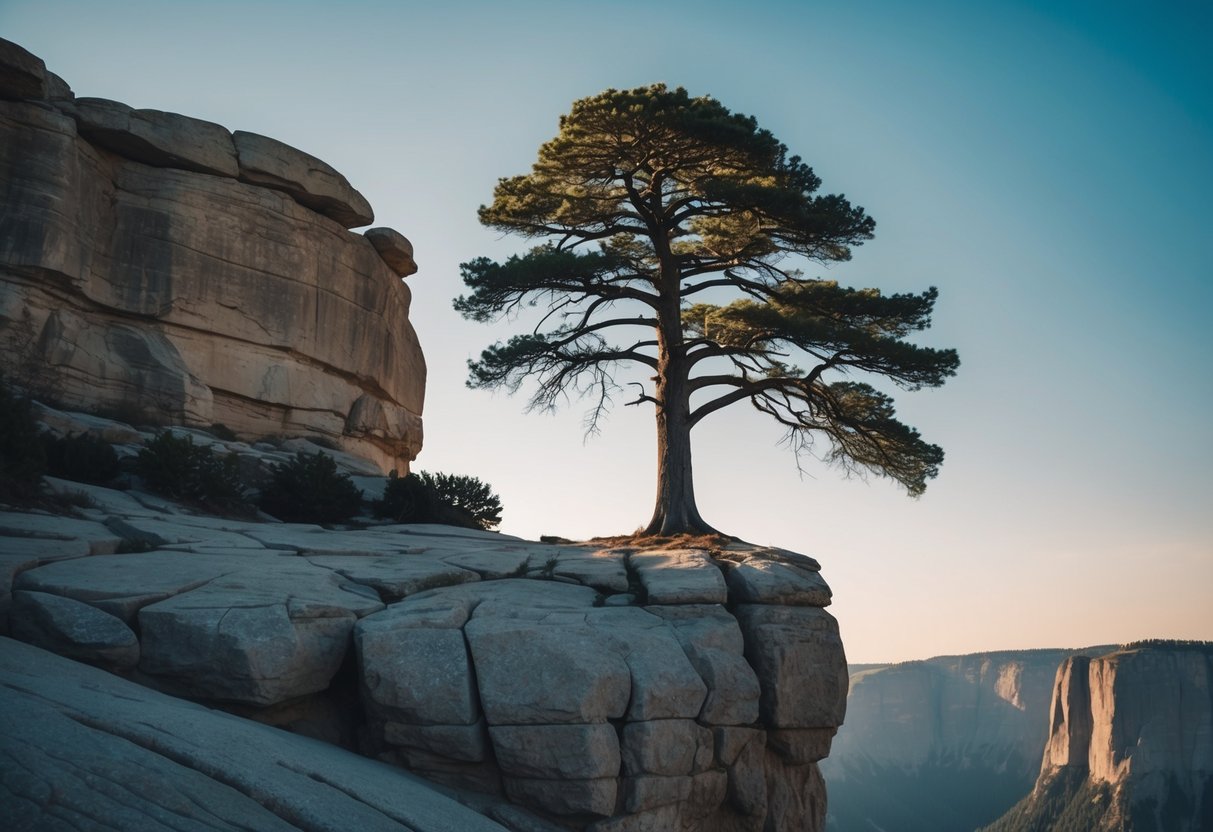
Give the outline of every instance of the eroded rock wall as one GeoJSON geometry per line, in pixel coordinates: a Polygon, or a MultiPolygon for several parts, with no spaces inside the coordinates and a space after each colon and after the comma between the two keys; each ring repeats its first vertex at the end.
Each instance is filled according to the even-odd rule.
{"type": "Polygon", "coordinates": [[[993,821],[1032,788],[1049,732],[1049,704],[1058,665],[1075,651],[1059,650],[1030,650],[949,656],[888,666],[864,668],[852,675],[846,725],[840,730],[829,759],[821,767],[830,786],[830,829],[844,832],[876,827],[937,832],[970,832],[975,826],[993,821]]]}
{"type": "Polygon", "coordinates": [[[1161,830],[1191,832],[1213,828],[1213,643],[1147,642],[1095,657],[1078,657],[1063,664],[1057,674],[1051,710],[1050,736],[1033,792],[990,828],[991,832],[1010,832],[1039,828],[1079,828],[1097,830],[1161,830]]]}
{"type": "Polygon", "coordinates": [[[78,99],[35,58],[15,45],[0,41],[0,286],[0,373],[40,395],[74,407],[116,411],[150,421],[203,426],[219,422],[248,437],[300,433],[324,436],[388,469],[404,470],[421,448],[425,363],[409,318],[410,291],[399,278],[416,270],[409,241],[389,229],[374,229],[366,236],[346,229],[372,222],[370,207],[339,173],[321,161],[277,141],[171,113],[138,109],[102,99],[78,99]]]}

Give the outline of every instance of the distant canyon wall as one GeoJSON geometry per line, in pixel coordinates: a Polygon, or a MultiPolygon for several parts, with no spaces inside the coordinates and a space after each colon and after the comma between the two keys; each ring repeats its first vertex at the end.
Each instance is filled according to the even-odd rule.
{"type": "MultiPolygon", "coordinates": [[[[833,832],[856,832],[879,828],[909,832],[970,832],[977,826],[994,821],[1033,787],[1049,732],[1048,709],[1058,665],[1076,651],[1058,650],[1006,651],[942,657],[885,666],[867,666],[852,674],[846,722],[837,735],[829,758],[820,764],[830,792],[828,827],[833,832]]],[[[1111,648],[1091,648],[1098,653],[1111,648]]]]}
{"type": "Polygon", "coordinates": [[[348,230],[374,221],[370,205],[339,173],[318,159],[270,138],[171,113],[136,109],[104,99],[80,99],[33,54],[0,40],[0,371],[9,381],[69,407],[115,412],[144,420],[199,426],[221,423],[249,438],[277,434],[318,434],[389,469],[405,470],[421,448],[426,365],[409,317],[410,291],[401,278],[416,271],[409,242],[392,229],[348,230]]]}
{"type": "Polygon", "coordinates": [[[1145,642],[1096,657],[1078,656],[1066,660],[1058,670],[1048,719],[1049,735],[1039,775],[1030,794],[990,828],[990,832],[1016,832],[1039,829],[1075,829],[1112,832],[1199,832],[1213,828],[1213,643],[1145,642]]]}

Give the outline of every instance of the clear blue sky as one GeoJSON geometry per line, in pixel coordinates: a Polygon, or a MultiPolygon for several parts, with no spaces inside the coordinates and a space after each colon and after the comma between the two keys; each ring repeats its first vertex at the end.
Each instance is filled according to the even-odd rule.
{"type": "Polygon", "coordinates": [[[827,274],[845,284],[900,290],[940,287],[935,327],[923,342],[960,349],[961,373],[941,389],[898,396],[900,414],[948,452],[942,474],[916,502],[883,481],[847,480],[819,465],[801,479],[776,430],[745,405],[717,414],[695,430],[697,489],[708,522],[741,537],[810,553],[822,561],[852,661],[883,661],[986,649],[1071,645],[1154,637],[1213,638],[1213,207],[1213,6],[1205,2],[707,2],[87,2],[0,0],[0,35],[27,46],[82,94],[184,113],[278,138],[333,163],[372,201],[378,221],[409,235],[417,250],[413,319],[429,361],[425,447],[417,467],[480,476],[503,497],[507,533],[576,536],[629,532],[649,519],[655,475],[652,412],[618,407],[600,437],[584,443],[577,403],[552,416],[523,413],[524,399],[464,389],[465,361],[509,330],[464,322],[451,310],[461,260],[519,252],[524,244],[478,227],[475,212],[500,176],[525,172],[574,98],[664,80],[751,115],[816,168],[828,192],[842,192],[877,218],[877,238],[827,274]]]}

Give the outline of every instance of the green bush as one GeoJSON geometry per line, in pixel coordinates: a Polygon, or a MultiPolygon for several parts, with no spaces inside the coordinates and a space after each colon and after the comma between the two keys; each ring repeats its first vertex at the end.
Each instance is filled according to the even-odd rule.
{"type": "Polygon", "coordinates": [[[247,508],[247,497],[239,471],[238,459],[235,454],[218,455],[207,447],[195,446],[191,436],[177,436],[165,430],[148,442],[138,455],[135,466],[136,472],[153,491],[172,498],[196,503],[204,507],[224,511],[239,511],[247,508]]]}
{"type": "Polygon", "coordinates": [[[39,496],[42,488],[41,477],[45,470],[46,462],[42,444],[39,440],[39,428],[29,400],[11,393],[4,384],[0,382],[0,500],[28,500],[39,496]]]}
{"type": "Polygon", "coordinates": [[[341,523],[353,517],[361,508],[362,495],[349,476],[339,472],[331,456],[318,451],[311,455],[297,451],[292,461],[274,467],[271,480],[263,490],[259,505],[266,512],[282,520],[290,522],[341,523]]]}
{"type": "Polygon", "coordinates": [[[44,433],[41,438],[48,473],[53,476],[73,481],[103,485],[114,479],[120,471],[119,460],[111,445],[101,438],[86,433],[57,437],[44,433]]]}
{"type": "Polygon", "coordinates": [[[489,485],[476,478],[460,475],[432,474],[422,471],[402,477],[390,473],[383,497],[372,506],[378,516],[390,518],[401,523],[435,523],[470,528],[491,529],[501,522],[501,503],[489,485]]]}

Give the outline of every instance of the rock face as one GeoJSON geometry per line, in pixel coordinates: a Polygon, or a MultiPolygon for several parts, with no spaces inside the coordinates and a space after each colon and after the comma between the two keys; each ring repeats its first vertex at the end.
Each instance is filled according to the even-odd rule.
{"type": "Polygon", "coordinates": [[[73,829],[319,831],[357,829],[408,832],[503,832],[506,828],[462,805],[425,782],[386,765],[318,741],[280,731],[164,695],[106,673],[6,638],[0,638],[0,826],[9,830],[73,829]]]}
{"type": "Polygon", "coordinates": [[[820,767],[830,786],[829,829],[847,832],[877,828],[930,832],[966,832],[996,819],[1032,788],[1049,733],[1047,715],[1057,666],[1076,651],[1035,649],[943,657],[888,666],[867,666],[852,673],[846,725],[840,730],[829,758],[820,767]]]}
{"type": "Polygon", "coordinates": [[[846,666],[836,622],[820,605],[829,595],[812,559],[735,541],[710,549],[646,549],[588,544],[544,545],[493,533],[424,525],[386,525],[351,531],[200,516],[150,495],[55,481],[55,490],[83,489],[91,502],[78,519],[0,511],[0,586],[8,611],[0,622],[15,638],[112,670],[151,687],[346,745],[452,788],[478,792],[482,811],[516,829],[791,831],[822,829],[826,795],[817,764],[828,752],[846,703],[846,666]],[[732,594],[744,585],[744,604],[732,594]]]}
{"type": "Polygon", "coordinates": [[[1145,642],[1092,658],[1082,656],[1067,660],[1058,670],[1048,722],[1049,736],[1036,786],[1029,795],[989,828],[989,832],[1066,828],[1097,830],[1166,830],[1170,832],[1196,832],[1213,828],[1213,643],[1145,642]]]}
{"type": "Polygon", "coordinates": [[[346,229],[372,222],[371,208],[340,174],[319,160],[278,141],[172,113],[138,109],[103,99],[78,99],[33,56],[7,40],[0,42],[0,373],[11,381],[72,407],[121,411],[149,422],[206,426],[218,422],[249,438],[278,434],[320,434],[388,469],[405,470],[421,447],[425,364],[408,316],[411,293],[399,278],[408,241],[379,229],[373,241],[346,229]]]}

